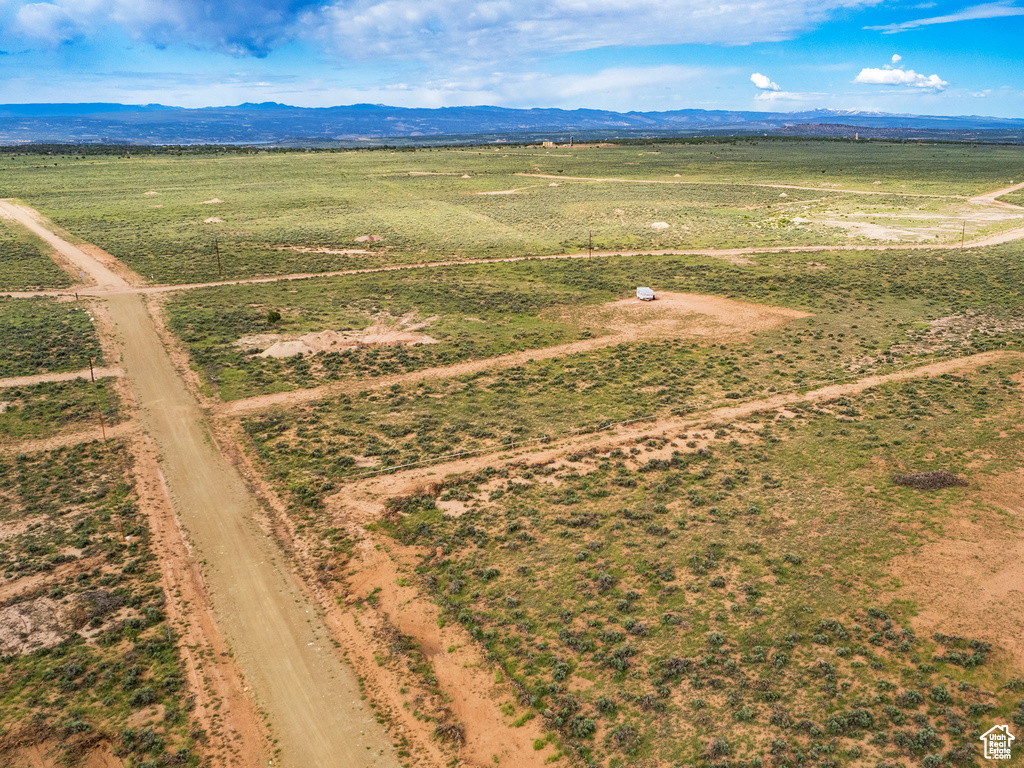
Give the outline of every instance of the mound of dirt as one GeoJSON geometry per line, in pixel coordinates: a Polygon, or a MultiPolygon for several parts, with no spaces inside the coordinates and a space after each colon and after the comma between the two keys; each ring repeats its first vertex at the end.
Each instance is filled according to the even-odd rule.
{"type": "Polygon", "coordinates": [[[223,203],[224,201],[216,197],[209,200],[203,201],[200,203],[205,205],[223,203]]]}
{"type": "Polygon", "coordinates": [[[258,356],[281,358],[320,352],[341,351],[348,348],[385,345],[390,346],[404,345],[408,346],[437,343],[436,339],[419,332],[437,319],[436,315],[417,321],[417,312],[413,311],[398,319],[388,316],[380,316],[368,327],[361,331],[338,331],[328,330],[313,332],[297,337],[288,337],[278,334],[262,334],[244,337],[235,342],[236,346],[252,350],[264,347],[258,356]]]}
{"type": "Polygon", "coordinates": [[[665,222],[652,222],[649,226],[653,229],[659,230],[671,228],[669,224],[665,222]]]}
{"type": "Polygon", "coordinates": [[[209,217],[203,222],[209,224],[219,223],[223,223],[223,219],[216,217],[209,217]]]}
{"type": "Polygon", "coordinates": [[[378,242],[384,240],[383,236],[377,235],[365,235],[354,238],[354,242],[378,242]]]}
{"type": "Polygon", "coordinates": [[[159,193],[155,191],[148,191],[143,194],[146,196],[151,196],[156,195],[159,193]]]}

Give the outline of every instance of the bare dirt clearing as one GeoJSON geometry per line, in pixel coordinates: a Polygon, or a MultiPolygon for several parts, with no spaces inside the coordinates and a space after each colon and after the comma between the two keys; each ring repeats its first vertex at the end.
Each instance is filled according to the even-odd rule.
{"type": "Polygon", "coordinates": [[[376,346],[408,346],[437,343],[436,339],[418,332],[437,320],[436,316],[417,320],[417,312],[413,311],[398,319],[388,316],[380,316],[369,326],[361,331],[339,331],[327,330],[305,334],[298,337],[286,337],[276,334],[262,334],[243,337],[234,343],[244,349],[264,348],[257,356],[282,358],[305,354],[339,351],[350,348],[376,346]]]}
{"type": "Polygon", "coordinates": [[[632,298],[593,307],[581,306],[550,313],[555,319],[567,319],[584,326],[591,325],[613,327],[616,338],[628,339],[667,338],[677,335],[719,338],[738,334],[742,335],[778,327],[796,319],[809,317],[810,313],[786,308],[742,302],[717,296],[668,292],[658,292],[656,300],[650,302],[632,298]]]}
{"type": "Polygon", "coordinates": [[[1018,670],[1024,668],[1024,549],[1021,533],[1024,522],[1024,470],[1018,470],[982,480],[979,489],[961,504],[958,516],[945,524],[942,539],[923,545],[917,552],[902,557],[892,566],[892,573],[904,584],[896,593],[899,598],[913,599],[920,609],[913,622],[921,627],[922,634],[944,626],[944,631],[983,639],[1008,649],[1018,670]]]}
{"type": "MultiPolygon", "coordinates": [[[[22,747],[4,753],[4,757],[8,762],[4,768],[56,768],[65,764],[60,760],[61,752],[61,742],[57,740],[49,740],[22,747]]],[[[113,754],[113,746],[110,742],[101,739],[93,746],[81,762],[76,763],[77,768],[122,768],[127,764],[113,754]]]]}

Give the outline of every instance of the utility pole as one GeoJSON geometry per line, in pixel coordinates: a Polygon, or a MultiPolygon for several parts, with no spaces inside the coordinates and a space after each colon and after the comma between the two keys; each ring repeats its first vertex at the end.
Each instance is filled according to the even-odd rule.
{"type": "Polygon", "coordinates": [[[102,411],[98,405],[98,413],[102,436],[105,443],[107,440],[105,433],[105,425],[102,414],[102,411]]]}
{"type": "Polygon", "coordinates": [[[221,259],[219,251],[219,243],[217,238],[215,238],[215,246],[218,268],[218,276],[222,277],[221,259]]]}
{"type": "Polygon", "coordinates": [[[588,257],[592,259],[592,231],[589,232],[588,247],[588,257]]]}
{"type": "Polygon", "coordinates": [[[89,359],[90,377],[92,383],[95,383],[95,379],[93,367],[93,359],[91,356],[89,359]]]}
{"type": "Polygon", "coordinates": [[[963,222],[962,233],[961,249],[962,251],[964,247],[965,233],[966,221],[963,222]]]}

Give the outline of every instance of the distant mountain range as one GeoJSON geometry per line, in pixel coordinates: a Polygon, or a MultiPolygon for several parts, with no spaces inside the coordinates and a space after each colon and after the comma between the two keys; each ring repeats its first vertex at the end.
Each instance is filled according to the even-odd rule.
{"type": "Polygon", "coordinates": [[[623,138],[741,134],[803,135],[874,138],[915,138],[1024,143],[1024,120],[973,116],[952,117],[886,114],[874,112],[819,110],[790,113],[686,109],[660,112],[617,112],[600,110],[520,109],[480,106],[425,109],[363,104],[322,108],[303,108],[271,103],[191,109],[158,105],[128,105],[108,103],[68,104],[0,104],[0,144],[49,143],[102,143],[148,145],[173,144],[245,144],[306,146],[449,143],[504,141],[568,140],[571,135],[581,140],[623,138]]]}

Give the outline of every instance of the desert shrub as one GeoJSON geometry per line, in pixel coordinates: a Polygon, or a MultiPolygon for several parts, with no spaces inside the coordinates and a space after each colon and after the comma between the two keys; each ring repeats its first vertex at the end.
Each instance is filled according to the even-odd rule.
{"type": "Polygon", "coordinates": [[[893,482],[897,485],[915,488],[921,490],[933,490],[956,486],[964,487],[968,486],[967,480],[955,474],[942,470],[917,473],[900,474],[893,477],[893,482]]]}

